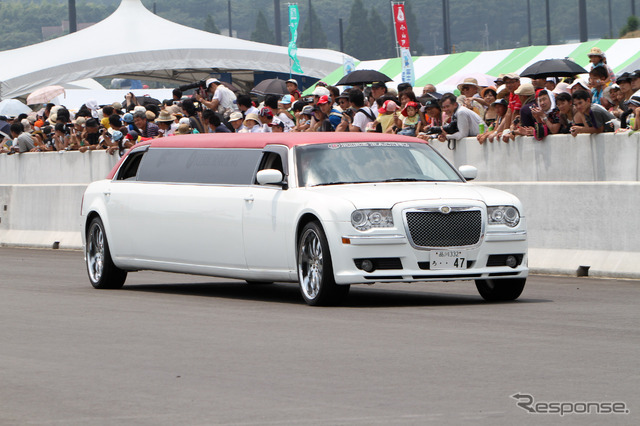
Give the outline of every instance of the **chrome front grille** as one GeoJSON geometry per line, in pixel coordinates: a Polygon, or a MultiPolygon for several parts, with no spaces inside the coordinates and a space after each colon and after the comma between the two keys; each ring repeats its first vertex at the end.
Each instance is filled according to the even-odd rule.
{"type": "Polygon", "coordinates": [[[463,210],[461,211],[452,211],[447,214],[442,213],[438,211],[409,211],[405,212],[405,219],[410,238],[414,246],[432,248],[473,246],[479,242],[483,232],[482,221],[482,212],[479,210],[463,210]]]}

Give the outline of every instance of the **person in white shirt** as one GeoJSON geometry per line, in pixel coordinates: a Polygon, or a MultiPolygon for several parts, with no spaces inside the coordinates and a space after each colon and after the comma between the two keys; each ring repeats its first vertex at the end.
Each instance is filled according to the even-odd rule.
{"type": "Polygon", "coordinates": [[[233,112],[238,110],[236,95],[218,80],[214,78],[209,78],[206,82],[207,91],[213,95],[212,100],[208,101],[198,94],[196,94],[196,99],[208,108],[214,111],[223,114],[226,118],[233,112]]]}
{"type": "Polygon", "coordinates": [[[441,98],[441,107],[448,117],[451,117],[451,124],[455,124],[458,130],[449,134],[443,129],[442,133],[438,136],[438,140],[444,142],[448,139],[453,139],[458,140],[465,137],[478,135],[480,130],[480,124],[483,122],[479,115],[467,108],[458,104],[455,95],[448,93],[441,98]]]}
{"type": "Polygon", "coordinates": [[[366,107],[364,103],[364,96],[363,92],[357,89],[352,89],[349,93],[349,99],[351,106],[351,110],[354,111],[353,118],[351,116],[348,112],[343,113],[342,121],[336,130],[337,131],[341,131],[362,132],[366,131],[367,124],[375,121],[376,116],[370,107],[366,107]]]}

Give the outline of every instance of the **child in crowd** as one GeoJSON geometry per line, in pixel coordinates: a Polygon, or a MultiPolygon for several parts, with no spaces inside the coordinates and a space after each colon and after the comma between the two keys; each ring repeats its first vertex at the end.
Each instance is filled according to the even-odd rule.
{"type": "Polygon", "coordinates": [[[251,113],[246,116],[244,123],[244,129],[240,130],[239,133],[262,133],[262,124],[258,114],[251,113]]]}
{"type": "Polygon", "coordinates": [[[298,81],[292,78],[286,81],[286,86],[290,96],[292,97],[293,101],[297,101],[301,99],[301,93],[298,89],[298,81]]]}
{"type": "Polygon", "coordinates": [[[381,124],[381,133],[393,133],[393,128],[396,116],[397,104],[392,100],[386,100],[383,104],[378,110],[378,116],[376,120],[372,123],[372,128],[375,130],[378,124],[381,124]]]}
{"type": "Polygon", "coordinates": [[[402,129],[397,133],[399,134],[409,136],[416,136],[419,131],[420,120],[418,113],[418,102],[409,101],[405,106],[401,112],[402,116],[404,116],[402,120],[402,129]]]}

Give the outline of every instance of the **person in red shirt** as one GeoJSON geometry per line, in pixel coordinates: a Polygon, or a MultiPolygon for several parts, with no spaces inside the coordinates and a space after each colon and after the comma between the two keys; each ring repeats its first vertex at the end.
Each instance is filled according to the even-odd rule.
{"type": "Polygon", "coordinates": [[[502,121],[496,130],[498,138],[502,137],[504,142],[508,142],[511,137],[511,127],[513,123],[519,115],[522,105],[518,95],[514,93],[520,86],[520,76],[514,73],[511,73],[504,75],[503,80],[509,92],[509,100],[507,113],[502,121]]]}
{"type": "Polygon", "coordinates": [[[300,100],[301,98],[301,93],[298,89],[298,81],[292,78],[286,81],[286,86],[289,93],[294,99],[296,101],[300,100]]]}

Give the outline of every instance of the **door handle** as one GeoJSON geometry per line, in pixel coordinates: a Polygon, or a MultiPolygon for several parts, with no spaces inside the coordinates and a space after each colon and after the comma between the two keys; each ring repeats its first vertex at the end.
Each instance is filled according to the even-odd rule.
{"type": "Polygon", "coordinates": [[[103,195],[104,193],[105,197],[108,197],[106,198],[110,197],[111,193],[112,192],[104,192],[103,195]]]}
{"type": "Polygon", "coordinates": [[[252,195],[243,199],[246,200],[244,201],[251,203],[254,201],[254,197],[252,195]]]}

